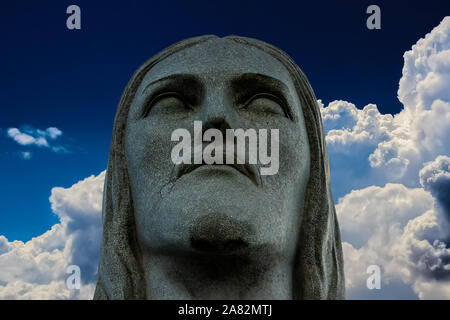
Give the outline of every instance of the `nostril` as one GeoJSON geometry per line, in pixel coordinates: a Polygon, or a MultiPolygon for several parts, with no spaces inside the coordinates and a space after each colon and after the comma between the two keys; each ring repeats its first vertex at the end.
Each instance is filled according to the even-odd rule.
{"type": "Polygon", "coordinates": [[[225,137],[226,129],[231,129],[230,125],[227,122],[224,118],[220,117],[217,118],[211,119],[206,122],[203,126],[203,130],[202,134],[209,129],[216,129],[220,131],[225,137]]]}

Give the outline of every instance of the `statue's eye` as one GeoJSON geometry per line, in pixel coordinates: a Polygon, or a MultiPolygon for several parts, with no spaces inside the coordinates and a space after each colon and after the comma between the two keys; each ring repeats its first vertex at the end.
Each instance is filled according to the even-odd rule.
{"type": "Polygon", "coordinates": [[[282,116],[286,116],[284,104],[282,100],[278,97],[272,94],[266,93],[260,93],[253,96],[244,104],[243,109],[249,112],[262,113],[268,113],[282,116]]]}
{"type": "Polygon", "coordinates": [[[153,97],[147,105],[144,113],[144,117],[154,113],[171,114],[182,112],[186,112],[188,110],[193,110],[190,106],[186,101],[182,95],[176,92],[166,92],[157,95],[153,97]]]}

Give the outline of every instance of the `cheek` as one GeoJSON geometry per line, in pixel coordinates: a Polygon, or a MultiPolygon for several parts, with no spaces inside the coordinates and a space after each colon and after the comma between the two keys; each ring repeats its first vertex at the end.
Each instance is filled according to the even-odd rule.
{"type": "Polygon", "coordinates": [[[305,202],[306,190],[309,181],[310,173],[310,153],[308,139],[306,130],[300,129],[290,131],[284,137],[283,141],[280,141],[280,169],[282,176],[279,177],[284,183],[279,189],[285,191],[284,198],[286,209],[285,225],[286,229],[286,233],[284,237],[287,252],[294,254],[296,249],[295,245],[297,241],[301,218],[305,209],[304,206],[305,202]]]}
{"type": "Polygon", "coordinates": [[[160,187],[161,182],[168,181],[173,165],[170,159],[171,147],[170,137],[171,135],[171,129],[162,125],[158,125],[158,121],[144,120],[129,125],[127,130],[126,141],[126,155],[128,168],[132,185],[134,181],[139,182],[140,186],[144,186],[144,190],[151,190],[160,187]]]}
{"type": "Polygon", "coordinates": [[[129,124],[127,128],[125,147],[126,153],[126,158],[135,213],[137,229],[137,235],[141,244],[146,245],[150,244],[156,241],[154,237],[158,235],[158,226],[161,222],[153,215],[148,213],[156,212],[161,200],[161,195],[160,193],[170,180],[173,165],[170,159],[171,146],[170,139],[170,134],[172,130],[160,124],[156,121],[150,119],[129,124]]]}
{"type": "Polygon", "coordinates": [[[310,157],[308,139],[305,130],[299,127],[285,126],[279,126],[279,152],[278,156],[279,162],[279,169],[277,174],[262,176],[263,182],[265,186],[278,191],[277,194],[282,190],[287,194],[291,191],[302,191],[298,189],[303,184],[308,181],[309,177],[310,161],[310,157]]]}
{"type": "Polygon", "coordinates": [[[310,156],[310,152],[309,147],[308,138],[304,130],[296,130],[294,131],[290,131],[283,141],[280,141],[280,153],[287,174],[295,179],[309,177],[310,156]]]}

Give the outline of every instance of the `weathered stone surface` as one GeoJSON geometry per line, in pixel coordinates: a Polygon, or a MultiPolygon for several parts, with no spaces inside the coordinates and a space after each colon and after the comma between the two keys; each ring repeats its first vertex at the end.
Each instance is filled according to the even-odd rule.
{"type": "Polygon", "coordinates": [[[182,41],[164,50],[145,63],[133,76],[123,94],[116,114],[105,186],[103,211],[104,231],[95,299],[343,299],[344,295],[342,252],[338,226],[329,184],[328,162],[320,114],[314,94],[307,79],[294,62],[281,50],[258,40],[232,36],[223,38],[204,36],[182,41]],[[227,165],[203,165],[193,170],[187,165],[175,165],[171,159],[171,150],[176,143],[171,141],[171,133],[178,128],[186,128],[192,132],[194,121],[202,121],[203,129],[279,129],[279,169],[276,175],[260,175],[260,164],[242,166],[242,171],[227,165]],[[263,100],[249,103],[256,95],[263,100]]]}

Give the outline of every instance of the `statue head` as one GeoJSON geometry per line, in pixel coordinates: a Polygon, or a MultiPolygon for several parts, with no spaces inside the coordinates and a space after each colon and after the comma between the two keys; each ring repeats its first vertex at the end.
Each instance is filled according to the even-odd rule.
{"type": "MultiPolygon", "coordinates": [[[[267,293],[262,298],[321,299],[344,299],[344,286],[341,241],[330,186],[328,160],[320,111],[313,91],[306,77],[292,59],[281,50],[259,40],[233,36],[226,37],[202,36],[181,41],[155,55],[136,71],[123,93],[116,113],[104,190],[103,209],[103,238],[95,299],[152,299],[155,292],[161,298],[187,297],[176,290],[187,291],[190,298],[206,297],[201,288],[207,283],[222,290],[227,283],[237,295],[224,295],[233,298],[248,297],[243,292],[256,287],[267,293]],[[193,142],[198,136],[193,123],[201,123],[200,136],[207,140],[208,131],[225,135],[231,130],[278,130],[276,172],[262,174],[264,165],[252,163],[217,164],[173,163],[173,151],[176,144],[171,137],[178,128],[188,129],[193,142]],[[274,280],[280,282],[269,285],[260,285],[274,280]]],[[[274,141],[256,136],[257,150],[268,140],[273,155],[274,141]]],[[[229,149],[224,148],[223,157],[229,149]]]]}

